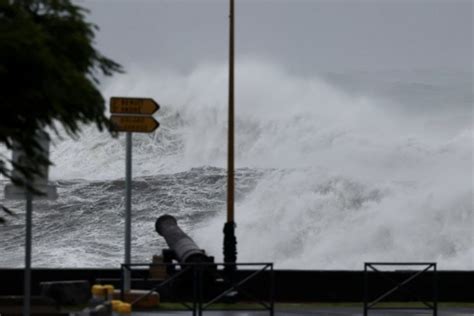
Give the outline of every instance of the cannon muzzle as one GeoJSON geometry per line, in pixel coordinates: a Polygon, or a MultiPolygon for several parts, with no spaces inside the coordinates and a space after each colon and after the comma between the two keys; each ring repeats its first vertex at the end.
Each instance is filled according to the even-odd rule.
{"type": "Polygon", "coordinates": [[[169,247],[174,253],[178,261],[182,263],[209,262],[212,260],[206,255],[204,250],[200,249],[192,239],[185,233],[181,229],[178,225],[176,219],[170,215],[162,215],[156,220],[155,227],[158,234],[164,237],[169,247]]]}

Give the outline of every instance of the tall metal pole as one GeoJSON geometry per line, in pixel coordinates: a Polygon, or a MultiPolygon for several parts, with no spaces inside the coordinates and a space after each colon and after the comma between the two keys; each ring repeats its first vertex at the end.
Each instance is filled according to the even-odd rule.
{"type": "MultiPolygon", "coordinates": [[[[230,0],[229,5],[230,14],[229,15],[229,71],[228,112],[228,161],[227,194],[227,221],[224,227],[224,262],[232,264],[236,262],[237,258],[236,240],[235,233],[234,206],[234,0],[230,0]]],[[[225,267],[229,271],[235,271],[235,265],[230,265],[225,267]]]]}
{"type": "MultiPolygon", "coordinates": [[[[131,264],[131,206],[132,184],[132,133],[127,131],[126,136],[126,174],[125,185],[126,189],[125,196],[125,259],[125,264],[131,264]]],[[[130,271],[128,267],[124,271],[124,290],[126,291],[130,290],[131,284],[130,275],[130,271]]]]}
{"type": "Polygon", "coordinates": [[[229,80],[228,103],[229,107],[228,112],[228,184],[227,207],[228,212],[227,215],[227,222],[234,222],[234,0],[230,0],[230,16],[229,39],[229,80]]]}
{"type": "Polygon", "coordinates": [[[26,188],[26,220],[25,227],[26,231],[25,238],[25,259],[24,282],[24,291],[23,314],[25,316],[30,316],[31,298],[31,270],[32,236],[32,195],[29,189],[30,188],[26,188]]]}

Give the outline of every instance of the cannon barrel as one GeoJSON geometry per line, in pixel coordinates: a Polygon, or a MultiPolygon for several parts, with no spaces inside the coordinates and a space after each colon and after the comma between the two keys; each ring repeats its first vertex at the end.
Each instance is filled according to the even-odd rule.
{"type": "Polygon", "coordinates": [[[164,237],[170,249],[173,250],[179,262],[183,263],[202,262],[209,262],[209,257],[205,254],[204,250],[200,249],[192,239],[185,233],[181,229],[178,225],[176,219],[170,215],[162,215],[156,220],[155,227],[158,234],[164,237]]]}

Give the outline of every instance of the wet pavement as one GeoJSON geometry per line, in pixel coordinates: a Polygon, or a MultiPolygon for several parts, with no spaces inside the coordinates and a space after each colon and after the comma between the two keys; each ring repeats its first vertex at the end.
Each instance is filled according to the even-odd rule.
{"type": "MultiPolygon", "coordinates": [[[[304,315],[325,316],[362,316],[363,312],[361,308],[345,307],[314,307],[316,308],[294,309],[276,309],[274,315],[277,316],[300,316],[304,315]]],[[[424,316],[433,315],[433,311],[407,310],[370,310],[367,316],[424,316]]],[[[270,315],[268,311],[206,311],[201,315],[218,316],[265,316],[270,315]]],[[[474,316],[474,308],[443,308],[438,310],[438,316],[474,316]]],[[[193,315],[191,311],[162,311],[158,312],[134,312],[133,315],[142,316],[150,316],[154,315],[165,316],[178,316],[193,315]]]]}

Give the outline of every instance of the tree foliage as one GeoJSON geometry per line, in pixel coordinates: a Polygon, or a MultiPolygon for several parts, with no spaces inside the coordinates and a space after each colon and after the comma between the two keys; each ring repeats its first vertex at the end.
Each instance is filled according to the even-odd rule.
{"type": "MultiPolygon", "coordinates": [[[[110,128],[110,123],[105,114],[105,101],[98,88],[99,76],[109,76],[117,72],[122,72],[121,66],[103,55],[94,47],[94,35],[98,28],[85,20],[86,10],[68,0],[0,0],[0,142],[10,149],[15,142],[29,157],[35,157],[35,165],[22,171],[27,180],[38,173],[41,165],[51,164],[49,160],[44,157],[34,136],[38,131],[47,128],[56,132],[56,121],[71,136],[77,136],[84,124],[94,124],[101,130],[110,128]]],[[[0,174],[11,178],[11,173],[7,166],[6,157],[0,158],[0,174]]]]}

